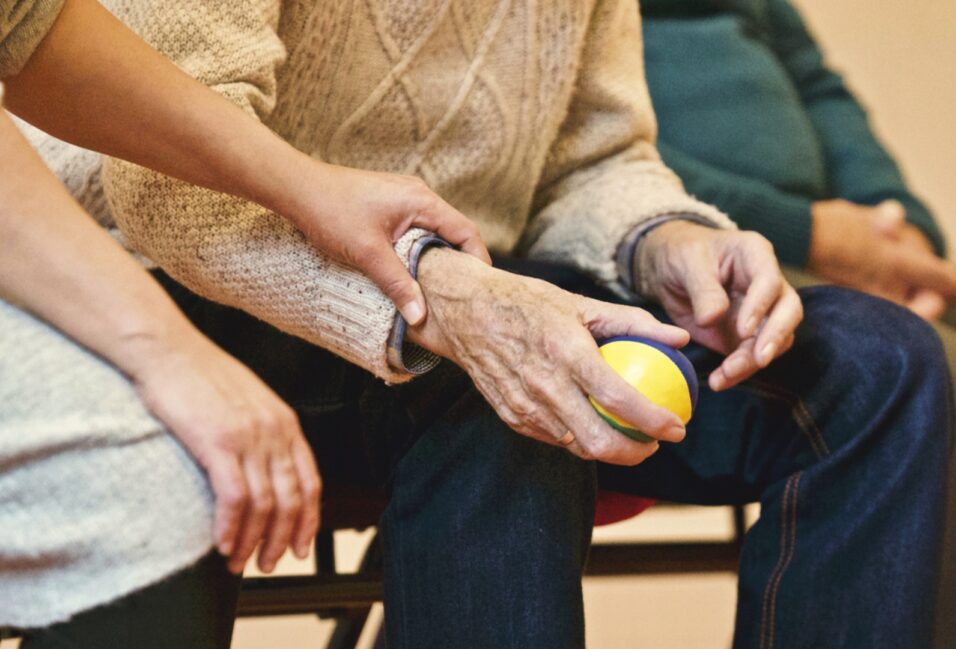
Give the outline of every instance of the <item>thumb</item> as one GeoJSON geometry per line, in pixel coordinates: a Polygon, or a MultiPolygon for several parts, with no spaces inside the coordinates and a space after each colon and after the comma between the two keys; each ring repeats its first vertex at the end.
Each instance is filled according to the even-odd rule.
{"type": "Polygon", "coordinates": [[[420,324],[425,318],[427,311],[426,303],[420,287],[401,261],[392,247],[383,240],[379,250],[363,263],[361,269],[383,292],[396,306],[407,323],[412,326],[420,324]]]}
{"type": "Polygon", "coordinates": [[[874,208],[875,212],[873,223],[877,231],[881,234],[895,239],[901,234],[905,221],[906,213],[905,208],[899,201],[890,199],[882,202],[874,208]]]}
{"type": "Polygon", "coordinates": [[[687,265],[684,281],[684,287],[690,300],[696,324],[703,327],[711,326],[724,315],[730,307],[730,299],[718,278],[716,261],[708,256],[704,259],[697,258],[687,265]]]}

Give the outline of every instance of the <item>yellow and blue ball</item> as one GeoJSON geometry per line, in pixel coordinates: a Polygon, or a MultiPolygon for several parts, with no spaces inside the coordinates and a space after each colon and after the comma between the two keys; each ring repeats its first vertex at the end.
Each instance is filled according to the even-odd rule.
{"type": "MultiPolygon", "coordinates": [[[[696,373],[690,361],[680,351],[664,344],[640,337],[625,336],[604,340],[599,346],[603,358],[629,384],[655,404],[668,409],[675,413],[685,424],[690,420],[697,403],[699,389],[696,373]]],[[[643,433],[604,408],[591,397],[589,398],[593,406],[605,421],[617,430],[638,441],[654,441],[651,437],[643,433]]]]}

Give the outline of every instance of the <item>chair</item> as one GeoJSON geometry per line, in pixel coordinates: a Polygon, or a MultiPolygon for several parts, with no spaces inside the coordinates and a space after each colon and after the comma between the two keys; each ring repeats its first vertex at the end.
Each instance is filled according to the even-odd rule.
{"type": "MultiPolygon", "coordinates": [[[[323,502],[323,528],[315,540],[315,573],[310,575],[247,578],[243,580],[237,615],[246,617],[303,614],[315,614],[324,619],[334,619],[337,624],[325,649],[355,649],[374,603],[382,602],[383,590],[381,549],[376,536],[369,545],[356,573],[343,574],[337,571],[333,537],[336,530],[373,528],[386,505],[382,497],[357,492],[335,494],[323,502]]],[[[722,572],[736,572],[741,545],[745,531],[745,519],[742,507],[732,507],[733,537],[725,541],[602,543],[592,545],[586,576],[606,576],[722,572]]],[[[628,503],[620,501],[620,495],[604,494],[605,501],[618,498],[618,511],[628,503]]],[[[672,506],[661,502],[657,507],[672,506]]],[[[632,502],[633,506],[643,508],[641,504],[632,502]]]]}

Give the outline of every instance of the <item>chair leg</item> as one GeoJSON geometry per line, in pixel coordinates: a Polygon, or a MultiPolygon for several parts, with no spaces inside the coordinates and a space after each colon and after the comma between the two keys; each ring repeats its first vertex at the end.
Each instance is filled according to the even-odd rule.
{"type": "MultiPolygon", "coordinates": [[[[353,609],[344,612],[342,616],[337,616],[334,631],[325,649],[355,649],[370,615],[371,607],[367,608],[353,609]]],[[[383,558],[378,533],[371,540],[365,552],[359,568],[359,572],[382,572],[383,558]]]]}

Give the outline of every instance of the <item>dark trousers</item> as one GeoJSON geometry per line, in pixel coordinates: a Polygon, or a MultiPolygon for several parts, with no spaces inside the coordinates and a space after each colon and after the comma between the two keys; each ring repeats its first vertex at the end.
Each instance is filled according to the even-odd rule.
{"type": "MultiPolygon", "coordinates": [[[[297,410],[313,446],[329,495],[344,486],[384,490],[391,498],[380,525],[385,552],[387,642],[390,649],[580,648],[585,640],[580,577],[587,558],[596,486],[681,502],[709,504],[761,502],[763,515],[747,536],[742,556],[735,648],[929,647],[940,542],[946,463],[952,419],[949,376],[938,341],[925,323],[889,303],[841,289],[821,288],[802,292],[807,315],[793,350],[745,385],[718,395],[704,388],[685,442],[664,447],[638,468],[595,465],[513,433],[496,417],[462,372],[448,362],[410,384],[390,387],[320,349],[283,334],[239,312],[204,301],[161,276],[171,294],[203,331],[255,370],[297,410]]],[[[520,269],[586,293],[609,297],[575,275],[540,264],[522,264],[520,269]]],[[[716,355],[693,344],[687,351],[702,377],[720,361],[716,355]]]]}

